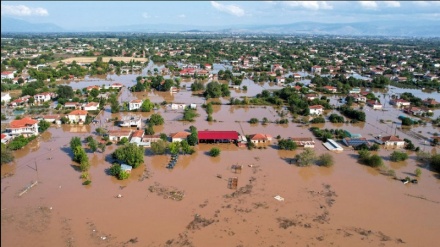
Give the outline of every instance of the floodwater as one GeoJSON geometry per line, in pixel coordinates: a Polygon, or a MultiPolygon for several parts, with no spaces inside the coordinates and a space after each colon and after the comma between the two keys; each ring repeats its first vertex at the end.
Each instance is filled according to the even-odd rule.
{"type": "MultiPolygon", "coordinates": [[[[54,126],[23,149],[15,152],[16,162],[1,167],[1,245],[7,246],[241,246],[436,246],[440,238],[437,233],[440,228],[440,178],[415,159],[415,153],[409,152],[410,158],[403,162],[391,162],[388,157],[393,150],[382,150],[378,152],[388,167],[395,170],[397,177],[414,177],[413,173],[416,168],[423,170],[418,184],[404,184],[358,163],[356,152],[348,149],[340,153],[332,153],[336,164],[329,168],[314,166],[302,168],[290,164],[291,159],[303,150],[288,151],[278,150],[273,143],[250,150],[231,144],[199,144],[194,155],[180,155],[175,168],[171,170],[165,168],[171,158],[169,155],[154,155],[147,149],[145,153],[145,163],[133,171],[129,179],[121,181],[105,173],[110,166],[110,154],[116,149],[116,145],[108,146],[105,152],[87,153],[92,165],[89,172],[92,183],[84,187],[76,164],[71,161],[69,142],[74,135],[83,138],[94,133],[95,128],[104,125],[108,128],[118,128],[102,121],[108,118],[134,114],[147,118],[153,113],[112,113],[107,109],[98,116],[99,124],[87,126],[54,126]],[[238,190],[228,188],[228,178],[238,177],[238,190]],[[221,148],[220,157],[211,157],[206,154],[214,146],[221,148]],[[172,200],[173,196],[165,192],[185,193],[182,200],[172,200]],[[34,181],[40,182],[19,197],[20,192],[34,181]],[[235,173],[230,167],[235,164],[243,165],[241,173],[235,173]],[[283,196],[284,202],[273,199],[277,195],[283,196]]],[[[389,109],[385,112],[364,108],[370,123],[352,124],[324,124],[305,126],[294,123],[279,125],[271,122],[265,125],[248,123],[250,118],[277,120],[282,109],[271,107],[214,105],[213,122],[206,122],[206,111],[198,105],[196,122],[182,122],[183,111],[162,106],[157,110],[165,119],[165,125],[155,127],[156,132],[169,133],[186,130],[193,124],[200,130],[235,130],[243,134],[267,133],[275,137],[312,137],[309,127],[346,129],[370,138],[379,134],[384,135],[396,131],[402,137],[406,136],[390,123],[380,124],[379,119],[392,120],[399,114],[397,109],[389,109]]],[[[182,91],[173,95],[168,92],[143,92],[132,94],[124,87],[121,97],[122,101],[148,97],[153,102],[205,103],[204,97],[192,96],[192,91],[182,91]]],[[[430,152],[439,151],[429,146],[422,146],[422,141],[410,136],[415,144],[430,152]]],[[[319,155],[328,152],[317,139],[314,151],[319,155]]],[[[260,85],[251,83],[248,94],[258,93],[260,85]]],[[[125,86],[131,82],[131,76],[116,78],[125,86]]],[[[415,130],[424,133],[438,131],[431,126],[415,130]]],[[[221,99],[224,104],[229,99],[221,99]]]]}

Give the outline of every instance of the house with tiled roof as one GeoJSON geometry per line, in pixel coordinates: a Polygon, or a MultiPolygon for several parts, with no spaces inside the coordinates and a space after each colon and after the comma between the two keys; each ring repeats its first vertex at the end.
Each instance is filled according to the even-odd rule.
{"type": "Polygon", "coordinates": [[[325,90],[331,93],[337,93],[337,88],[333,86],[328,85],[323,87],[324,89],[325,90]]]}
{"type": "Polygon", "coordinates": [[[86,119],[88,112],[85,110],[74,110],[68,114],[67,113],[67,117],[71,123],[83,123],[87,120],[86,119]]]}
{"type": "Polygon", "coordinates": [[[110,88],[120,90],[123,86],[123,84],[117,82],[113,83],[110,87],[110,88]]]}
{"type": "Polygon", "coordinates": [[[390,136],[386,136],[381,138],[381,140],[384,144],[386,147],[399,148],[403,148],[405,144],[405,142],[401,139],[396,136],[392,135],[390,136]]]}
{"type": "Polygon", "coordinates": [[[11,135],[14,136],[23,135],[26,137],[39,134],[38,129],[38,121],[34,119],[27,117],[20,119],[11,121],[9,125],[10,126],[6,128],[6,132],[11,135]]]}
{"type": "Polygon", "coordinates": [[[390,104],[400,108],[400,107],[405,106],[410,106],[410,102],[403,99],[392,99],[391,101],[390,99],[390,104]]]}
{"type": "Polygon", "coordinates": [[[90,102],[88,103],[83,105],[83,110],[88,111],[94,111],[99,110],[99,102],[90,102]]]}
{"type": "Polygon", "coordinates": [[[366,102],[368,106],[372,107],[372,109],[377,110],[379,110],[383,108],[383,106],[379,101],[375,100],[367,100],[367,102],[366,102]]]}
{"type": "Polygon", "coordinates": [[[174,142],[180,142],[187,139],[187,138],[191,133],[184,131],[185,132],[181,132],[173,133],[171,134],[170,137],[173,143],[174,142]]]}
{"type": "Polygon", "coordinates": [[[79,102],[65,102],[64,107],[64,108],[73,109],[71,108],[75,109],[79,109],[80,107],[81,106],[79,102]]]}
{"type": "Polygon", "coordinates": [[[98,85],[92,85],[94,86],[89,86],[85,89],[88,91],[92,91],[91,90],[95,89],[99,91],[101,90],[101,87],[97,86],[98,85]]]}
{"type": "Polygon", "coordinates": [[[129,109],[130,111],[139,109],[141,106],[143,102],[143,100],[137,99],[133,100],[132,99],[129,103],[129,109]]]}
{"type": "Polygon", "coordinates": [[[324,108],[322,105],[311,105],[313,106],[309,106],[309,111],[310,115],[322,115],[324,108]]]}
{"type": "Polygon", "coordinates": [[[121,129],[117,130],[109,130],[108,134],[109,136],[109,140],[112,141],[121,141],[124,137],[128,139],[129,141],[131,138],[131,136],[133,131],[130,129],[121,129]]]}
{"type": "Polygon", "coordinates": [[[35,101],[35,103],[41,103],[49,101],[57,96],[55,93],[51,92],[45,92],[37,94],[36,94],[33,96],[35,101]]]}
{"type": "Polygon", "coordinates": [[[6,133],[1,133],[1,142],[2,144],[6,144],[10,142],[13,138],[12,136],[6,133]]]}
{"type": "Polygon", "coordinates": [[[30,100],[28,99],[32,97],[28,95],[25,96],[21,97],[10,102],[9,105],[9,106],[13,107],[20,106],[25,104],[30,100]]]}
{"type": "Polygon", "coordinates": [[[266,143],[271,142],[273,138],[271,135],[258,133],[256,134],[250,135],[249,138],[250,142],[255,143],[253,144],[266,143]]]}

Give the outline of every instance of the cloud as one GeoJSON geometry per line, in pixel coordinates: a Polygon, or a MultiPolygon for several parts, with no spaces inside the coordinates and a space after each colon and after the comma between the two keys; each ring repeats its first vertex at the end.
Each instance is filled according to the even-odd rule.
{"type": "Polygon", "coordinates": [[[359,1],[359,3],[363,8],[368,9],[377,9],[378,5],[377,4],[375,1],[359,1]]]}
{"type": "Polygon", "coordinates": [[[151,18],[151,17],[148,13],[144,12],[143,14],[142,12],[142,17],[146,19],[151,18]]]}
{"type": "Polygon", "coordinates": [[[329,5],[326,1],[287,1],[282,3],[290,7],[299,7],[311,10],[328,9],[333,9],[333,6],[329,5]]]}
{"type": "Polygon", "coordinates": [[[211,5],[218,10],[222,12],[223,12],[240,17],[245,15],[245,11],[241,8],[235,5],[229,5],[221,4],[215,1],[211,1],[211,5]]]}
{"type": "Polygon", "coordinates": [[[186,18],[186,15],[185,14],[181,14],[177,16],[180,18],[186,18]]]}
{"type": "Polygon", "coordinates": [[[399,1],[386,1],[384,2],[383,2],[387,7],[396,8],[400,7],[401,6],[399,1]]]}
{"type": "Polygon", "coordinates": [[[37,7],[38,8],[33,8],[23,5],[1,5],[1,15],[25,16],[48,16],[49,14],[47,10],[43,8],[37,7]]]}

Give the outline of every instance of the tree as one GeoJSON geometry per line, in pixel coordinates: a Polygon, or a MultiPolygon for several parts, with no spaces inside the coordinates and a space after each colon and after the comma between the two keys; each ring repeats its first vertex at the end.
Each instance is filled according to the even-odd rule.
{"type": "Polygon", "coordinates": [[[390,160],[395,162],[402,161],[406,160],[408,158],[408,154],[403,152],[395,151],[390,155],[390,160]]]}
{"type": "Polygon", "coordinates": [[[180,143],[178,142],[173,142],[169,144],[168,147],[170,151],[171,154],[178,154],[180,150],[180,143]]]}
{"type": "Polygon", "coordinates": [[[59,85],[57,91],[58,98],[69,99],[71,99],[74,95],[74,93],[72,87],[67,85],[59,85]]]}
{"type": "Polygon", "coordinates": [[[73,151],[78,146],[82,146],[81,139],[78,137],[72,137],[70,143],[70,147],[73,153],[73,151]]]}
{"type": "Polygon", "coordinates": [[[194,109],[186,108],[184,111],[183,119],[184,121],[188,121],[193,122],[195,117],[199,116],[198,115],[196,110],[194,109]]]}
{"type": "Polygon", "coordinates": [[[133,143],[129,143],[117,149],[112,153],[112,157],[125,163],[133,167],[133,168],[137,168],[138,166],[144,162],[144,149],[141,147],[133,143]]]}
{"type": "Polygon", "coordinates": [[[99,147],[101,149],[101,153],[104,153],[106,149],[106,145],[103,143],[99,142],[98,145],[98,149],[99,147]]]}
{"type": "Polygon", "coordinates": [[[221,150],[219,148],[215,147],[213,147],[209,152],[210,156],[215,157],[219,156],[221,152],[221,150]]]}
{"type": "Polygon", "coordinates": [[[10,149],[7,148],[5,144],[1,143],[1,163],[2,165],[8,163],[12,162],[14,159],[14,157],[10,149]]]}
{"type": "Polygon", "coordinates": [[[141,107],[140,106],[142,112],[150,112],[153,108],[154,107],[153,103],[151,103],[149,99],[145,99],[142,104],[141,107]]]}
{"type": "Polygon", "coordinates": [[[164,124],[164,120],[162,116],[159,114],[152,114],[150,117],[149,124],[156,125],[160,125],[164,124]]]}
{"type": "Polygon", "coordinates": [[[315,161],[316,157],[315,152],[310,148],[305,148],[303,152],[299,154],[298,154],[294,157],[298,160],[297,161],[298,166],[308,166],[312,164],[315,161]]]}
{"type": "Polygon", "coordinates": [[[181,148],[184,154],[192,154],[194,151],[189,144],[187,140],[183,140],[180,142],[181,148]]]}
{"type": "Polygon", "coordinates": [[[323,166],[328,167],[332,166],[334,162],[333,156],[331,154],[327,153],[323,154],[318,157],[318,161],[319,165],[323,166]]]}
{"type": "Polygon", "coordinates": [[[45,131],[50,127],[50,123],[44,120],[40,120],[42,121],[39,121],[38,126],[39,132],[41,132],[41,133],[45,131]]]}
{"type": "Polygon", "coordinates": [[[410,126],[414,123],[413,122],[410,118],[406,117],[402,119],[402,125],[406,126],[410,126]]]}
{"type": "Polygon", "coordinates": [[[145,129],[145,134],[148,135],[154,135],[155,133],[154,128],[152,124],[148,124],[148,125],[145,129]]]}
{"type": "Polygon", "coordinates": [[[295,150],[297,147],[296,143],[293,141],[289,139],[281,139],[278,141],[278,145],[279,149],[286,150],[295,150]]]}
{"type": "Polygon", "coordinates": [[[90,91],[90,95],[94,98],[96,98],[99,94],[99,90],[95,88],[94,88],[90,91]]]}
{"type": "Polygon", "coordinates": [[[430,164],[431,168],[432,168],[438,172],[440,172],[440,154],[434,154],[436,155],[432,155],[431,158],[430,164]]]}
{"type": "Polygon", "coordinates": [[[88,142],[89,148],[93,153],[96,152],[96,151],[98,147],[98,142],[94,139],[93,138],[88,142]]]}
{"type": "Polygon", "coordinates": [[[90,169],[90,164],[88,159],[83,159],[80,163],[80,170],[83,172],[88,171],[89,167],[90,169]]]}
{"type": "Polygon", "coordinates": [[[373,155],[372,154],[368,160],[367,166],[368,165],[372,167],[379,167],[383,165],[383,161],[381,157],[376,154],[373,155]]]}
{"type": "Polygon", "coordinates": [[[76,146],[74,150],[73,149],[74,158],[73,156],[73,161],[80,163],[87,160],[88,162],[88,157],[85,151],[82,147],[83,146],[76,146]]]}
{"type": "Polygon", "coordinates": [[[110,175],[114,176],[118,176],[121,170],[121,166],[119,164],[115,163],[109,168],[109,170],[108,171],[110,175]]]}
{"type": "Polygon", "coordinates": [[[165,153],[168,146],[167,142],[163,140],[159,140],[156,142],[151,143],[151,151],[155,154],[163,154],[165,153]]]}
{"type": "Polygon", "coordinates": [[[222,89],[220,83],[216,82],[218,81],[213,81],[209,83],[208,83],[206,87],[206,89],[204,93],[204,97],[208,98],[206,99],[213,98],[218,98],[222,96],[222,89]]]}

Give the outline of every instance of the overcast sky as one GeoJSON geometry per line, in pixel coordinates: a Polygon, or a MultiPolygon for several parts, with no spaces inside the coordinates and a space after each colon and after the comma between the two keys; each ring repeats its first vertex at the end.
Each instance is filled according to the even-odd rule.
{"type": "Polygon", "coordinates": [[[179,24],[203,26],[218,26],[238,24],[283,24],[306,21],[331,23],[350,22],[360,22],[378,20],[384,21],[397,20],[412,20],[423,21],[427,24],[440,21],[440,1],[305,1],[174,1],[170,2],[166,1],[71,1],[1,1],[1,17],[11,17],[35,23],[40,22],[53,23],[63,28],[72,29],[87,27],[117,26],[137,24],[179,24]]]}

